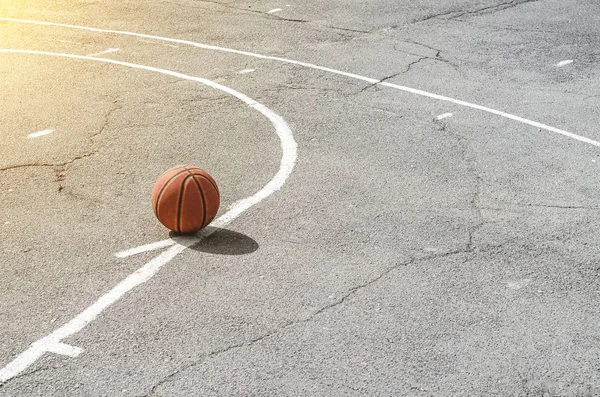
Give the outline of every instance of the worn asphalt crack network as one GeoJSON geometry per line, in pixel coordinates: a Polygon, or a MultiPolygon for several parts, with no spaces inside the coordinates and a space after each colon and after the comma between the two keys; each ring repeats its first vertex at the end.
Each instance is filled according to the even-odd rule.
{"type": "Polygon", "coordinates": [[[61,183],[65,180],[68,169],[74,164],[79,161],[93,156],[98,153],[98,149],[94,149],[94,139],[104,133],[110,122],[110,120],[114,112],[122,108],[118,99],[112,101],[111,108],[105,113],[103,122],[98,131],[92,134],[87,137],[88,145],[88,150],[84,153],[76,156],[66,161],[53,163],[51,162],[47,163],[41,162],[18,164],[0,168],[0,172],[18,169],[40,167],[49,167],[54,169],[55,177],[54,181],[59,183],[58,190],[60,193],[64,188],[61,183]]]}
{"type": "Polygon", "coordinates": [[[372,32],[363,30],[341,27],[330,25],[318,23],[311,21],[302,19],[288,18],[280,16],[275,14],[271,14],[265,11],[262,11],[251,9],[249,5],[248,8],[243,8],[234,6],[230,4],[221,2],[206,0],[194,0],[194,2],[198,2],[211,4],[241,12],[256,14],[269,19],[290,22],[297,23],[310,24],[321,27],[334,30],[338,30],[347,32],[367,34],[372,32]]]}
{"type": "Polygon", "coordinates": [[[452,10],[430,15],[414,21],[411,23],[419,23],[434,19],[443,19],[450,20],[466,16],[488,14],[516,7],[523,4],[541,1],[539,0],[512,0],[510,1],[488,6],[468,11],[456,10],[452,10]]]}
{"type": "Polygon", "coordinates": [[[385,77],[374,83],[367,85],[358,91],[352,94],[353,95],[360,94],[369,89],[403,74],[410,72],[413,67],[414,66],[425,60],[429,60],[446,63],[451,66],[460,73],[458,65],[441,56],[442,50],[422,43],[408,40],[402,40],[403,43],[412,44],[422,47],[435,52],[434,56],[430,56],[400,49],[398,44],[394,45],[394,50],[398,51],[411,56],[417,57],[417,59],[408,63],[404,70],[385,77]]]}
{"type": "Polygon", "coordinates": [[[468,138],[459,133],[453,132],[448,129],[446,123],[442,120],[433,119],[440,132],[445,132],[456,138],[463,148],[462,156],[468,167],[469,173],[473,175],[474,190],[469,200],[469,206],[475,220],[475,224],[468,228],[468,232],[466,250],[471,251],[475,250],[474,238],[478,230],[487,223],[483,215],[480,203],[481,199],[483,184],[483,179],[478,170],[477,163],[477,153],[471,148],[468,138]]]}
{"type": "MultiPolygon", "coordinates": [[[[363,283],[353,287],[346,291],[344,295],[333,302],[322,307],[305,318],[297,320],[290,320],[267,332],[250,340],[237,343],[211,352],[203,355],[200,359],[184,365],[165,376],[153,385],[150,390],[144,397],[149,397],[154,395],[159,387],[176,379],[178,375],[211,359],[235,349],[251,346],[285,330],[296,325],[310,322],[316,317],[337,307],[346,303],[348,299],[360,291],[373,285],[389,274],[401,268],[415,264],[462,254],[468,254],[476,251],[470,240],[463,248],[417,258],[413,258],[407,261],[399,263],[384,270],[376,276],[363,283]]],[[[503,244],[490,246],[483,250],[477,250],[479,252],[483,252],[501,248],[503,244]]]]}

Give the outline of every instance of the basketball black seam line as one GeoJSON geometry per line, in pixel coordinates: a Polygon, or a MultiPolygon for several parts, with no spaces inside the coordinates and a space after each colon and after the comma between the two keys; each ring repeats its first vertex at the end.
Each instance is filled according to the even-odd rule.
{"type": "Polygon", "coordinates": [[[184,194],[186,184],[188,180],[193,175],[190,175],[186,176],[181,185],[180,191],[179,194],[179,200],[177,212],[177,233],[181,233],[181,209],[183,201],[183,192],[184,194]]]}
{"type": "Polygon", "coordinates": [[[203,191],[201,185],[195,177],[196,175],[192,173],[189,169],[186,168],[187,172],[188,170],[189,176],[185,178],[187,179],[190,175],[192,177],[197,187],[201,197],[203,206],[203,216],[202,221],[200,225],[200,229],[201,229],[205,226],[204,224],[206,220],[206,202],[203,191]]]}
{"type": "Polygon", "coordinates": [[[199,191],[202,200],[203,206],[203,216],[202,221],[200,227],[201,229],[205,227],[205,223],[207,219],[207,207],[206,200],[202,187],[200,183],[196,178],[195,175],[192,174],[194,180],[199,191]]]}
{"type": "Polygon", "coordinates": [[[154,207],[154,212],[158,219],[159,216],[158,212],[160,200],[166,188],[170,183],[173,179],[185,172],[187,170],[181,170],[183,171],[179,172],[171,177],[163,186],[159,192],[156,199],[154,207]]]}
{"type": "MultiPolygon", "coordinates": [[[[205,175],[201,174],[194,174],[194,175],[203,177],[205,179],[211,184],[216,191],[219,197],[219,201],[220,199],[220,193],[218,187],[216,186],[216,182],[213,182],[210,178],[205,175]]],[[[207,172],[197,167],[193,167],[192,165],[193,169],[191,170],[186,167],[188,166],[181,166],[189,172],[192,173],[192,171],[198,170],[203,172],[205,173],[207,172]]]]}
{"type": "Polygon", "coordinates": [[[207,180],[213,187],[217,193],[219,197],[219,201],[220,199],[220,193],[218,188],[215,183],[212,182],[209,178],[204,175],[200,174],[195,174],[193,175],[199,176],[207,180]]]}

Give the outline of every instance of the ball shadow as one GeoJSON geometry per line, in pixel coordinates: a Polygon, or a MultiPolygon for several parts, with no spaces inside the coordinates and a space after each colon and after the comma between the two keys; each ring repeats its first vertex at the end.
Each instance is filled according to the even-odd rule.
{"type": "MultiPolygon", "coordinates": [[[[251,238],[241,233],[225,229],[216,229],[208,227],[197,234],[197,236],[203,238],[197,243],[188,249],[211,254],[224,255],[245,255],[254,252],[259,248],[259,244],[251,238]]],[[[174,239],[185,237],[181,236],[173,236],[174,239]]]]}

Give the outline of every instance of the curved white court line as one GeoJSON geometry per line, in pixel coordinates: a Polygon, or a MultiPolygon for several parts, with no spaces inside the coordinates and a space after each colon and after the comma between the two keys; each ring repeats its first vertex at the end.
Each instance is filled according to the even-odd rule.
{"type": "Polygon", "coordinates": [[[204,49],[225,52],[267,60],[271,60],[327,72],[395,89],[434,99],[453,103],[457,105],[466,107],[482,111],[503,117],[554,133],[558,134],[595,146],[600,147],[600,142],[589,138],[519,116],[484,106],[461,100],[409,87],[386,82],[381,80],[339,70],[308,63],[285,58],[265,55],[195,42],[187,40],[170,38],[159,36],[125,31],[95,28],[83,26],[49,22],[4,17],[0,17],[0,21],[33,24],[83,30],[100,33],[105,33],[130,36],[186,45],[204,49]]]}
{"type": "MultiPolygon", "coordinates": [[[[213,50],[290,64],[330,73],[366,82],[375,85],[391,88],[434,99],[448,102],[465,107],[489,113],[506,118],[554,133],[562,135],[575,140],[595,146],[600,148],[600,142],[589,138],[548,125],[488,107],[465,101],[409,87],[386,82],[381,80],[318,65],[285,58],[265,55],[223,47],[215,46],[182,39],[176,39],[153,35],[117,30],[104,29],[84,26],[14,18],[0,17],[0,21],[40,25],[82,30],[99,33],[105,33],[119,35],[123,35],[191,46],[208,50],[213,50]]],[[[115,253],[115,257],[122,258],[137,254],[170,246],[177,243],[171,239],[166,239],[161,241],[143,245],[115,253]]]]}
{"type": "MultiPolygon", "coordinates": [[[[62,340],[71,336],[80,331],[106,309],[128,292],[151,278],[166,264],[187,248],[199,242],[201,238],[192,237],[179,239],[165,246],[173,245],[129,276],[70,321],[46,336],[33,343],[29,348],[0,370],[0,385],[20,374],[39,359],[47,352],[66,355],[74,357],[80,354],[83,350],[61,342],[62,340]]],[[[234,203],[227,212],[211,223],[212,227],[205,232],[205,236],[228,224],[249,208],[258,203],[281,188],[293,170],[297,156],[297,146],[291,130],[285,121],[273,111],[244,94],[210,80],[154,67],[107,59],[68,54],[39,51],[4,49],[0,49],[0,53],[11,53],[41,55],[107,63],[153,72],[200,83],[234,96],[269,119],[274,126],[281,143],[282,154],[279,171],[264,187],[252,196],[234,203]]]]}

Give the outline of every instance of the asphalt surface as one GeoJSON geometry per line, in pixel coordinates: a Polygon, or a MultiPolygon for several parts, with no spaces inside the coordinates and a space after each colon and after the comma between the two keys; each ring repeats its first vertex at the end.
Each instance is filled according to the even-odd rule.
{"type": "MultiPolygon", "coordinates": [[[[298,144],[297,164],[282,189],[248,210],[224,229],[168,262],[155,277],[128,293],[64,343],[84,349],[77,358],[49,352],[0,386],[1,396],[600,396],[600,303],[598,231],[600,227],[600,147],[487,112],[300,65],[141,37],[0,19],[1,48],[101,57],[209,79],[245,94],[271,109],[288,123],[298,144]]],[[[72,319],[163,250],[118,259],[114,253],[170,237],[151,212],[150,190],[163,170],[184,162],[204,168],[217,180],[223,199],[220,213],[264,187],[279,170],[282,150],[271,121],[234,97],[193,81],[116,64],[30,53],[1,52],[0,67],[0,371],[37,341],[72,319]],[[32,139],[29,134],[48,129],[53,133],[32,139]]],[[[56,0],[0,3],[0,17],[77,25],[180,39],[305,62],[455,98],[529,119],[598,141],[600,112],[600,5],[595,1],[346,1],[261,2],[56,0]]]]}

